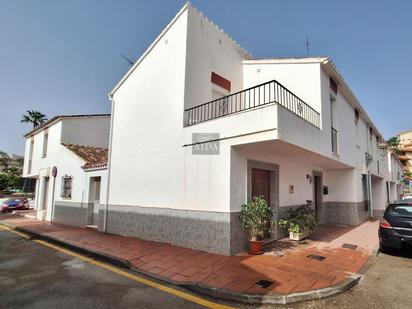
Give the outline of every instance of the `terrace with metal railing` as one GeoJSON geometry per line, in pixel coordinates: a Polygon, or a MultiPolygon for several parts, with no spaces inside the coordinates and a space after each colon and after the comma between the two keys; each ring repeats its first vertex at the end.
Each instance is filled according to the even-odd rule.
{"type": "Polygon", "coordinates": [[[277,104],[282,106],[310,124],[320,128],[320,114],[310,106],[290,91],[276,80],[274,80],[237,92],[209,102],[186,109],[184,113],[184,126],[190,126],[207,121],[241,112],[271,104],[277,104]]]}

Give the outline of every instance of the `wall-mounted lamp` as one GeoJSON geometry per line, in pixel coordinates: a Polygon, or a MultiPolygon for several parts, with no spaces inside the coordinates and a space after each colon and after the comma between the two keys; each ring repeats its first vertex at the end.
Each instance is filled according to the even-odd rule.
{"type": "Polygon", "coordinates": [[[309,184],[312,184],[313,179],[312,175],[307,174],[306,176],[307,180],[308,178],[309,184]]]}

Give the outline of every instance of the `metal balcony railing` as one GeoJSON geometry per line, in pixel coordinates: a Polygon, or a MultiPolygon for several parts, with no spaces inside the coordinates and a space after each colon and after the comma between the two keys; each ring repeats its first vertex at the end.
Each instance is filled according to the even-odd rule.
{"type": "Polygon", "coordinates": [[[233,114],[273,103],[279,104],[309,123],[319,128],[320,126],[320,114],[310,106],[282,85],[275,80],[268,82],[243,90],[221,98],[190,108],[185,110],[184,126],[189,126],[193,125],[221,117],[233,114]]]}
{"type": "Polygon", "coordinates": [[[332,152],[336,154],[338,153],[338,144],[337,137],[338,139],[337,130],[332,127],[331,128],[331,138],[332,152]]]}

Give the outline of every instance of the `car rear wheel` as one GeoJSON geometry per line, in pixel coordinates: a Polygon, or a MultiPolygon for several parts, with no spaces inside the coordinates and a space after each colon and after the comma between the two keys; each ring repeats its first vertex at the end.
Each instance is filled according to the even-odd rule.
{"type": "Polygon", "coordinates": [[[389,250],[388,247],[385,246],[381,244],[379,246],[379,251],[382,253],[388,253],[389,250]]]}

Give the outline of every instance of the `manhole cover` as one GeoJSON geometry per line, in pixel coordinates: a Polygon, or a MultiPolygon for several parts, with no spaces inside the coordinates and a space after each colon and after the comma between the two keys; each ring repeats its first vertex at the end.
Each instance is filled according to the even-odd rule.
{"type": "Polygon", "coordinates": [[[319,261],[323,261],[326,257],[318,255],[311,254],[306,257],[309,258],[314,259],[319,261]]]}
{"type": "Polygon", "coordinates": [[[344,248],[355,250],[358,246],[356,245],[351,244],[347,243],[345,243],[341,246],[344,248]]]}
{"type": "Polygon", "coordinates": [[[273,284],[273,282],[272,281],[264,280],[260,280],[256,282],[256,285],[258,285],[263,288],[266,288],[273,284]]]}

